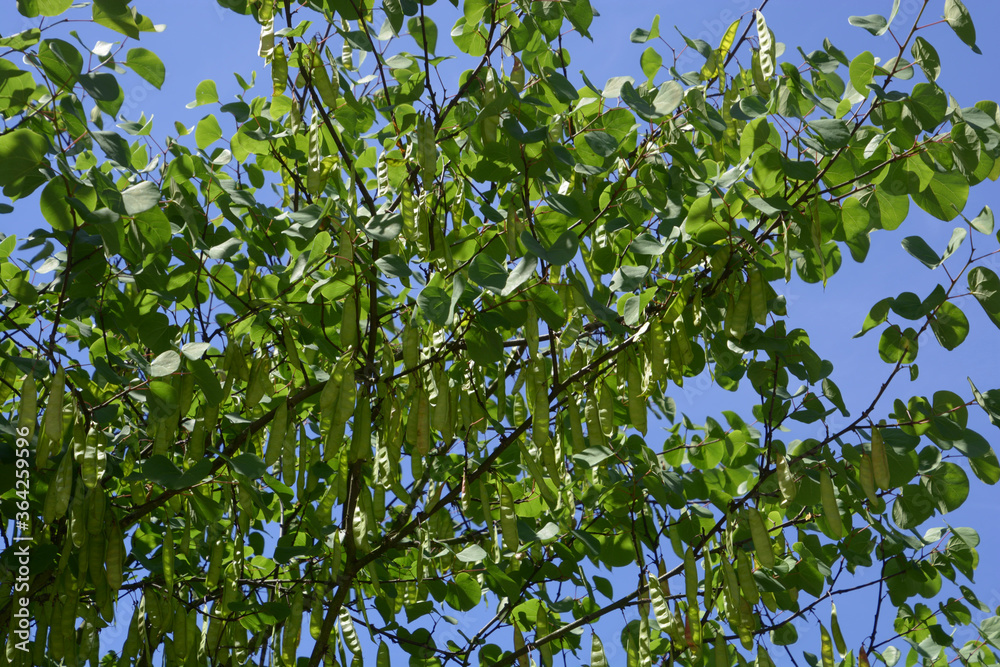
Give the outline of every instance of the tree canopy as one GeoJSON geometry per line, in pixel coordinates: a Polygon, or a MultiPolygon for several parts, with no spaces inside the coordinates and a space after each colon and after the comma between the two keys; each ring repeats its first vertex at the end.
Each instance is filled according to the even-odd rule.
{"type": "Polygon", "coordinates": [[[1000,425],[995,369],[969,368],[970,384],[910,397],[905,384],[926,355],[948,353],[966,341],[973,307],[1000,328],[999,240],[991,210],[965,211],[970,187],[1000,177],[1000,109],[996,102],[957,100],[937,84],[943,62],[932,42],[949,29],[976,53],[976,27],[961,0],[923,0],[914,13],[849,17],[853,25],[883,38],[877,53],[785,48],[759,9],[735,19],[717,44],[680,36],[689,72],[660,36],[659,18],[631,34],[644,48],[638,68],[601,84],[568,65],[598,16],[589,1],[217,0],[223,11],[252,16],[260,26],[259,51],[248,53],[237,99],[221,100],[211,79],[194,91],[202,119],[167,136],[147,118],[122,115],[127,81],[162,86],[167,68],[154,51],[158,5],[147,18],[126,0],[17,0],[28,29],[0,38],[0,211],[13,216],[37,206],[46,224],[25,236],[0,239],[0,461],[0,519],[17,537],[4,536],[0,665],[412,665],[742,665],[997,664],[1000,620],[973,592],[979,535],[947,522],[975,484],[996,484],[1000,465],[988,439],[968,425],[971,410],[1000,425]],[[862,410],[849,412],[832,367],[774,285],[836,282],[845,252],[856,262],[879,262],[869,251],[872,234],[897,234],[919,270],[943,266],[936,288],[875,301],[858,334],[879,338],[862,410]],[[695,376],[757,396],[752,411],[693,421],[672,398],[695,376]],[[917,213],[957,225],[945,249],[904,232],[917,213]],[[842,630],[832,603],[859,595],[872,602],[864,633],[842,630]],[[798,640],[796,622],[819,618],[819,646],[798,640]],[[81,20],[94,23],[103,40],[88,46],[73,29],[81,20]]]}

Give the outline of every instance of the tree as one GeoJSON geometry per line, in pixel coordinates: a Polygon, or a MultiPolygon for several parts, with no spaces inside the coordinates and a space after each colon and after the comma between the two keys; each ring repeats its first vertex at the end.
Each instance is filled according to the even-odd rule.
{"type": "MultiPolygon", "coordinates": [[[[894,664],[908,645],[907,664],[996,664],[1000,622],[969,588],[978,560],[976,531],[925,523],[962,505],[972,480],[996,484],[1000,465],[987,440],[968,426],[971,407],[1000,427],[1000,390],[949,389],[881,405],[916,366],[925,331],[949,352],[966,340],[971,306],[1000,326],[1000,279],[983,261],[996,255],[992,212],[963,213],[970,186],[1000,176],[1000,107],[993,101],[963,107],[938,86],[937,2],[924,1],[906,26],[877,15],[850,19],[874,35],[892,35],[891,53],[846,55],[831,43],[795,62],[755,10],[731,24],[718,46],[684,38],[699,67],[682,73],[651,46],[641,56],[642,77],[613,78],[602,88],[569,72],[569,47],[587,36],[595,13],[587,0],[495,3],[465,0],[458,10],[409,0],[220,1],[221,7],[257,19],[269,92],[242,78],[243,96],[221,105],[213,80],[198,85],[195,104],[211,108],[193,130],[156,142],[147,119],[119,119],[125,76],[163,84],[165,65],[133,40],[157,28],[125,0],[97,0],[87,9],[65,0],[18,0],[18,10],[38,26],[1,39],[0,186],[16,212],[34,192],[47,226],[0,242],[2,286],[3,523],[15,521],[20,541],[6,538],[0,620],[9,665],[188,665],[402,663],[414,665],[551,665],[561,657],[604,666],[619,641],[611,612],[632,613],[619,639],[628,665],[773,664],[798,659],[796,619],[820,617],[821,652],[809,664],[894,664]],[[948,261],[946,279],[928,294],[905,293],[875,302],[861,332],[877,335],[884,372],[872,372],[869,407],[850,416],[829,364],[789,317],[773,283],[836,281],[845,248],[856,262],[868,261],[869,237],[906,224],[912,203],[935,218],[962,221],[943,254],[915,235],[903,247],[930,268],[948,261]],[[695,425],[670,398],[686,380],[707,373],[722,389],[753,388],[755,408],[695,425]],[[844,636],[828,602],[865,593],[877,602],[862,634],[844,636]],[[56,16],[91,21],[114,33],[84,55],[56,16]],[[826,425],[822,437],[784,440],[797,423],[826,425]],[[462,623],[455,641],[440,642],[441,623],[462,623]],[[950,633],[970,625],[974,639],[956,643],[950,633]]],[[[975,51],[976,29],[960,0],[944,1],[944,22],[975,51]]],[[[657,40],[658,20],[631,41],[657,40]]]]}

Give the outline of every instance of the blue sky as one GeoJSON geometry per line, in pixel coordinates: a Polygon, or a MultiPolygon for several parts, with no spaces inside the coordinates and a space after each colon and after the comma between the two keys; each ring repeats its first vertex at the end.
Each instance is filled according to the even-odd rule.
{"type": "MultiPolygon", "coordinates": [[[[912,205],[910,217],[898,231],[874,234],[868,263],[856,265],[846,252],[841,273],[825,287],[794,281],[774,287],[787,296],[791,321],[810,332],[814,350],[835,364],[834,376],[852,412],[863,410],[890,368],[877,358],[878,332],[852,340],[870,306],[882,298],[909,291],[924,295],[947,278],[940,267],[932,272],[904,252],[899,243],[904,236],[921,235],[936,249],[944,248],[955,224],[940,222],[912,205]]],[[[190,127],[215,108],[185,109],[199,80],[215,79],[222,103],[240,92],[233,71],[246,77],[253,68],[266,82],[270,76],[257,56],[258,26],[248,17],[240,17],[207,0],[173,0],[168,3],[137,1],[132,4],[167,28],[160,34],[143,34],[141,45],[156,52],[166,64],[167,79],[159,91],[132,76],[123,83],[126,100],[121,113],[132,121],[142,112],[155,116],[153,136],[175,135],[174,120],[190,127]]],[[[591,26],[595,42],[567,43],[573,58],[570,73],[582,69],[598,85],[609,77],[628,74],[641,78],[639,55],[646,45],[629,44],[628,36],[635,27],[649,27],[655,13],[661,14],[661,34],[678,51],[684,42],[672,27],[716,45],[729,24],[759,4],[748,0],[679,1],[674,0],[614,2],[591,0],[602,16],[591,26]]],[[[764,11],[769,25],[787,49],[783,58],[799,64],[796,45],[807,52],[820,47],[825,36],[850,56],[867,49],[885,60],[895,55],[896,46],[888,35],[877,38],[847,23],[849,14],[890,13],[891,0],[842,0],[835,2],[769,1],[764,11]]],[[[931,394],[941,388],[969,396],[968,375],[984,390],[1000,386],[1000,357],[995,353],[997,331],[970,297],[958,303],[970,319],[971,331],[965,344],[948,354],[931,338],[921,341],[920,376],[916,382],[897,381],[874,413],[883,418],[891,409],[892,399],[931,394]]],[[[981,99],[1000,99],[1000,44],[991,38],[1000,28],[1000,4],[992,0],[965,0],[979,31],[982,55],[974,54],[943,24],[921,33],[934,44],[942,58],[940,85],[966,107],[981,99]]],[[[979,585],[980,598],[994,607],[1000,603],[1000,575],[987,565],[1000,559],[1000,539],[987,520],[1000,503],[998,490],[974,482],[973,492],[963,508],[944,518],[952,525],[976,527],[981,533],[979,585]]],[[[695,379],[676,393],[678,408],[696,420],[731,408],[749,417],[752,396],[727,394],[695,379]]],[[[870,630],[870,596],[858,599],[856,608],[847,600],[838,603],[845,633],[859,633],[847,643],[855,647],[870,630]],[[863,619],[864,627],[851,622],[851,618],[863,619]]],[[[12,215],[0,218],[0,231],[19,234],[44,224],[35,207],[27,202],[12,215]]],[[[973,217],[985,204],[1000,209],[1000,185],[988,182],[974,188],[964,214],[973,217]]],[[[18,30],[24,19],[16,14],[12,1],[0,6],[0,24],[5,35],[18,30]]],[[[969,424],[997,444],[996,429],[973,407],[969,424]]],[[[902,0],[893,27],[909,25],[920,2],[902,0]]],[[[920,23],[929,24],[939,20],[944,0],[932,0],[920,23]]],[[[786,433],[785,441],[816,436],[815,425],[803,425],[800,433],[786,433]]],[[[985,263],[1000,274],[1000,256],[993,256],[985,263]]],[[[79,25],[85,43],[91,35],[108,37],[79,25]]],[[[701,63],[696,58],[681,61],[691,70],[701,63]]],[[[671,53],[665,45],[654,44],[666,60],[671,53]]],[[[446,0],[438,0],[436,9],[451,9],[446,0]]],[[[444,41],[448,23],[439,22],[444,41]]],[[[979,237],[980,247],[996,247],[979,237]]],[[[942,525],[939,516],[928,525],[942,525]]]]}

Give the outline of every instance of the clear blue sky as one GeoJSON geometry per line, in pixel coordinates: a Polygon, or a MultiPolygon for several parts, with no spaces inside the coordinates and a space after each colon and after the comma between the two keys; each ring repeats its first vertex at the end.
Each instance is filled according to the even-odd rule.
{"type": "MultiPolygon", "coordinates": [[[[901,249],[899,240],[908,235],[921,235],[935,248],[943,248],[955,225],[938,221],[911,205],[911,216],[898,231],[874,234],[868,263],[856,265],[846,252],[842,272],[825,288],[796,281],[775,287],[787,295],[792,322],[810,332],[814,349],[835,363],[834,377],[853,412],[863,409],[889,368],[877,358],[877,332],[856,340],[852,339],[872,303],[907,290],[924,295],[945,278],[941,269],[929,271],[901,249]]],[[[239,91],[233,71],[247,76],[252,68],[266,80],[269,75],[256,55],[259,28],[249,17],[240,17],[208,0],[173,0],[167,3],[137,1],[132,4],[166,28],[161,34],[143,34],[141,45],[156,52],[166,64],[167,78],[160,92],[131,76],[121,114],[134,121],[142,111],[155,116],[153,136],[174,135],[174,120],[190,127],[215,108],[185,109],[199,80],[215,79],[223,103],[239,91]]],[[[678,50],[684,43],[672,28],[675,24],[687,35],[716,45],[729,23],[760,4],[749,0],[678,1],[674,0],[614,2],[591,0],[602,16],[593,25],[594,43],[571,45],[571,73],[582,69],[598,84],[612,76],[629,74],[640,78],[639,55],[644,47],[629,43],[628,36],[635,27],[648,27],[655,13],[661,14],[661,33],[678,50]]],[[[796,45],[807,52],[821,47],[824,36],[851,56],[865,49],[886,60],[894,54],[895,46],[888,34],[878,39],[847,23],[850,14],[889,13],[892,0],[842,0],[835,2],[770,1],[763,12],[779,41],[787,44],[784,58],[800,64],[796,45]]],[[[890,411],[892,399],[927,394],[946,388],[968,397],[967,376],[971,375],[981,390],[1000,386],[1000,355],[996,355],[998,330],[986,319],[978,305],[970,300],[960,303],[971,323],[970,337],[956,352],[947,353],[931,339],[922,340],[918,381],[897,383],[880,406],[880,418],[890,411]]],[[[966,107],[981,99],[1000,99],[1000,43],[991,38],[1000,30],[1000,4],[994,0],[965,0],[978,28],[981,55],[975,55],[943,24],[925,32],[943,60],[940,85],[966,107]]],[[[1000,605],[1000,575],[987,564],[1000,561],[1000,539],[987,518],[1000,506],[1000,491],[974,482],[974,491],[963,508],[944,518],[951,524],[977,527],[982,537],[978,592],[988,605],[1000,605]]],[[[695,421],[729,408],[748,416],[751,396],[726,394],[694,380],[676,394],[679,410],[689,413],[695,421]]],[[[869,594],[852,607],[846,600],[839,604],[841,621],[853,647],[870,631],[870,605],[875,599],[869,594]],[[858,628],[850,619],[859,617],[865,625],[858,628]]],[[[44,223],[32,204],[0,219],[3,233],[23,233],[44,223]]],[[[971,218],[986,204],[1000,209],[1000,185],[987,183],[974,188],[965,212],[971,218]]],[[[16,14],[13,1],[0,5],[0,27],[5,35],[34,24],[16,14]]],[[[997,433],[977,409],[970,409],[970,423],[993,443],[1000,443],[997,433]]],[[[894,26],[908,24],[920,2],[902,0],[894,26]]],[[[939,20],[944,0],[932,0],[922,24],[939,20]]],[[[802,425],[800,433],[787,434],[786,440],[816,436],[815,426],[802,425]]],[[[77,27],[85,40],[99,34],[82,25],[77,27]]],[[[991,268],[1000,273],[1000,258],[994,257],[991,268]]],[[[437,9],[450,7],[445,0],[439,0],[437,9]]],[[[444,41],[448,26],[439,22],[444,41]]],[[[696,60],[687,60],[688,69],[694,69],[696,60]]],[[[670,50],[657,46],[666,59],[670,50]]],[[[939,516],[928,525],[942,525],[939,516]]]]}

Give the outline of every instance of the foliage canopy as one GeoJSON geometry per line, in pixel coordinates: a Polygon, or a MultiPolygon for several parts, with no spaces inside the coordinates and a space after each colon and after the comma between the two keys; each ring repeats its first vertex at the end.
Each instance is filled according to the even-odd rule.
{"type": "Polygon", "coordinates": [[[569,49],[595,20],[589,0],[441,3],[392,0],[221,1],[225,10],[254,16],[269,82],[239,78],[244,94],[223,104],[212,80],[199,85],[192,105],[207,108],[198,124],[157,142],[149,120],[120,118],[124,79],[163,84],[164,63],[134,41],[158,28],[125,0],[18,0],[17,9],[39,26],[0,39],[0,182],[10,213],[35,192],[47,227],[0,241],[3,517],[31,538],[29,597],[15,586],[20,542],[5,543],[0,623],[6,638],[0,662],[18,665],[127,665],[356,664],[465,665],[552,665],[567,652],[596,667],[623,651],[628,665],[771,663],[805,650],[810,664],[918,663],[996,664],[1000,623],[968,588],[978,562],[975,530],[926,525],[963,504],[971,483],[997,483],[1000,467],[988,440],[967,426],[970,407],[1000,426],[1000,391],[941,389],[929,397],[902,395],[884,415],[875,406],[917,370],[918,341],[958,348],[970,330],[962,307],[981,307],[1000,328],[1000,278],[982,261],[998,252],[992,211],[964,214],[970,186],[1000,176],[1000,108],[988,100],[964,107],[938,86],[935,12],[975,51],[976,29],[960,0],[926,1],[904,26],[879,15],[850,18],[887,49],[849,56],[829,42],[812,53],[786,53],[757,10],[732,24],[719,45],[684,38],[699,67],[682,73],[657,51],[658,21],[631,36],[644,44],[639,76],[617,76],[602,86],[569,73],[569,49]],[[791,327],[777,281],[835,281],[846,249],[857,263],[869,260],[869,236],[902,228],[914,207],[958,227],[943,253],[915,235],[902,244],[922,264],[949,269],[930,294],[905,293],[875,302],[861,332],[876,336],[884,373],[872,375],[870,407],[850,416],[828,363],[803,329],[791,327]],[[759,398],[751,413],[693,423],[670,398],[686,380],[705,373],[727,391],[749,386],[759,398]],[[844,638],[835,616],[822,623],[820,657],[798,645],[794,622],[841,597],[866,592],[877,602],[871,636],[844,638]],[[73,41],[60,17],[92,20],[112,33],[91,49],[73,41]],[[622,609],[632,616],[618,639],[602,629],[601,620],[622,609]],[[826,425],[824,437],[794,439],[802,424],[826,425]],[[100,641],[114,624],[128,631],[123,642],[100,641]],[[952,630],[968,624],[975,639],[955,643],[952,630]],[[30,641],[17,614],[30,610],[30,641]]]}

